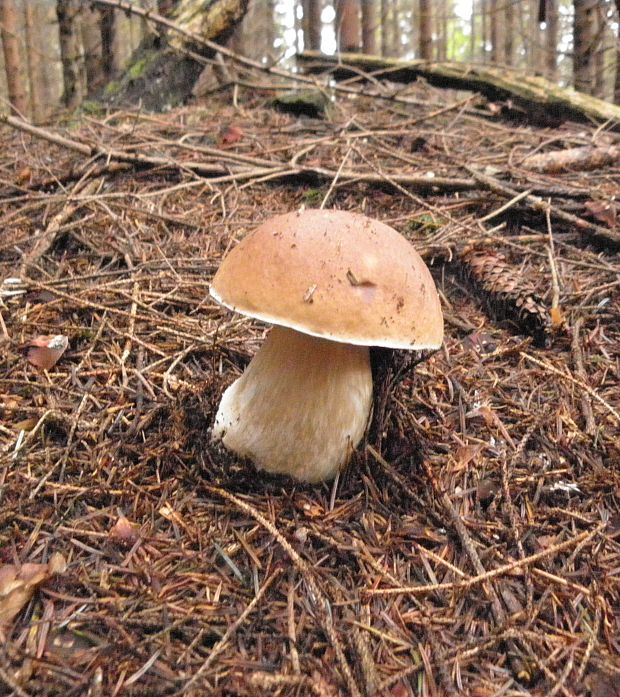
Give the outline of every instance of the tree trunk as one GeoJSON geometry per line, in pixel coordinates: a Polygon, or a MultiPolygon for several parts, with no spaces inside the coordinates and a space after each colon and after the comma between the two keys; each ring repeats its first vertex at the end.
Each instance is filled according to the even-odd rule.
{"type": "Polygon", "coordinates": [[[435,17],[435,33],[437,37],[437,47],[436,52],[437,56],[437,60],[441,62],[446,61],[447,56],[448,22],[447,18],[448,10],[448,4],[447,0],[440,0],[437,4],[437,11],[435,17]]]}
{"type": "Polygon", "coordinates": [[[47,114],[43,73],[40,50],[41,40],[41,34],[40,30],[42,18],[38,5],[34,3],[24,2],[24,16],[26,52],[28,67],[28,73],[30,92],[30,100],[33,123],[38,124],[45,120],[47,114]]]}
{"type": "Polygon", "coordinates": [[[391,55],[397,58],[401,56],[401,51],[402,47],[401,40],[402,37],[400,25],[400,15],[399,11],[398,0],[392,0],[391,25],[391,49],[390,51],[391,55]]]}
{"type": "Polygon", "coordinates": [[[431,0],[419,0],[419,34],[420,40],[419,53],[421,60],[432,61],[433,57],[432,17],[431,4],[431,0]]]}
{"type": "Polygon", "coordinates": [[[24,85],[24,77],[19,47],[18,11],[14,0],[0,0],[0,29],[3,48],[8,95],[12,113],[28,119],[28,97],[24,85]]]}
{"type": "Polygon", "coordinates": [[[504,30],[504,60],[507,66],[513,66],[514,54],[514,41],[515,21],[514,6],[512,2],[506,2],[504,6],[504,30]]]}
{"type": "Polygon", "coordinates": [[[606,59],[607,39],[605,10],[603,6],[599,4],[596,14],[596,23],[594,47],[594,78],[593,95],[604,100],[606,92],[606,59]]]}
{"type": "Polygon", "coordinates": [[[102,39],[100,21],[100,13],[85,5],[82,9],[81,36],[84,49],[84,59],[86,74],[87,92],[92,95],[100,89],[103,85],[105,80],[103,68],[102,53],[102,39]]]}
{"type": "Polygon", "coordinates": [[[492,48],[491,55],[491,61],[495,64],[503,64],[505,61],[504,50],[505,52],[504,37],[504,27],[503,18],[500,14],[503,3],[503,0],[490,0],[490,22],[491,44],[492,48]]]}
{"type": "Polygon", "coordinates": [[[488,56],[487,49],[489,40],[488,21],[488,0],[480,0],[481,30],[481,62],[486,64],[488,56]]]}
{"type": "Polygon", "coordinates": [[[592,93],[594,82],[594,42],[595,36],[597,0],[574,0],[574,6],[575,12],[573,30],[574,55],[573,60],[573,79],[575,89],[588,94],[592,93]]]}
{"type": "Polygon", "coordinates": [[[620,0],[615,0],[617,15],[617,34],[615,56],[615,69],[614,92],[614,103],[620,105],[620,0]]]}
{"type": "Polygon", "coordinates": [[[546,21],[546,34],[545,49],[546,53],[545,57],[546,77],[550,80],[557,81],[557,50],[559,39],[559,21],[558,0],[546,0],[546,13],[545,17],[546,21]]]}
{"type": "Polygon", "coordinates": [[[79,37],[78,17],[79,11],[79,0],[57,0],[56,9],[59,27],[60,47],[63,75],[64,89],[62,99],[67,108],[74,109],[80,104],[84,96],[82,83],[83,65],[83,59],[79,37]]]}
{"type": "Polygon", "coordinates": [[[529,39],[528,46],[528,69],[531,75],[540,75],[544,73],[544,68],[542,59],[540,23],[538,19],[539,5],[539,0],[529,0],[528,7],[528,35],[529,39]]]}
{"type": "MultiPolygon", "coordinates": [[[[148,33],[135,53],[130,64],[118,79],[107,85],[103,98],[109,103],[126,105],[139,103],[146,110],[159,111],[183,103],[192,96],[194,87],[204,68],[204,61],[195,59],[187,53],[187,48],[206,57],[213,57],[213,50],[191,40],[191,35],[207,40],[225,44],[247,11],[249,0],[181,0],[175,4],[174,22],[182,32],[169,32],[158,35],[148,33]]],[[[105,9],[117,7],[129,14],[144,17],[147,12],[138,3],[125,0],[91,0],[95,7],[105,9]]]]}
{"type": "Polygon", "coordinates": [[[303,17],[304,45],[311,50],[321,50],[321,38],[322,22],[321,18],[322,6],[321,0],[304,0],[303,9],[303,17]]]}
{"type": "Polygon", "coordinates": [[[376,9],[375,0],[362,0],[361,6],[362,18],[362,46],[364,54],[376,54],[376,9]]]}
{"type": "Polygon", "coordinates": [[[115,9],[107,7],[101,9],[100,29],[103,71],[107,81],[114,79],[120,73],[120,68],[118,61],[116,46],[117,40],[117,21],[115,9]]]}
{"type": "Polygon", "coordinates": [[[472,0],[471,8],[470,21],[470,54],[469,59],[471,62],[475,62],[476,44],[476,4],[475,0],[472,0]]]}
{"type": "Polygon", "coordinates": [[[389,37],[389,29],[390,0],[381,0],[381,55],[386,58],[389,54],[389,48],[390,44],[389,37]]]}
{"type": "Polygon", "coordinates": [[[353,51],[358,51],[360,48],[361,33],[360,28],[360,9],[359,0],[337,0],[336,5],[336,34],[338,51],[342,52],[353,51]]]}

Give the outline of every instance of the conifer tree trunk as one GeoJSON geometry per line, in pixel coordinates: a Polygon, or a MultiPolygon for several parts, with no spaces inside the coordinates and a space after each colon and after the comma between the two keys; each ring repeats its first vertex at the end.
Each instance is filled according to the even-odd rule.
{"type": "Polygon", "coordinates": [[[400,18],[399,13],[398,0],[392,0],[391,23],[391,39],[390,52],[393,57],[400,57],[401,53],[401,41],[400,18]]]}
{"type": "Polygon", "coordinates": [[[613,100],[615,104],[620,104],[620,0],[615,0],[618,21],[617,28],[615,59],[615,70],[614,91],[613,100]]]}
{"type": "Polygon", "coordinates": [[[322,22],[321,17],[322,7],[321,0],[304,0],[303,9],[303,17],[304,45],[311,50],[321,50],[321,36],[322,22]]]}
{"type": "Polygon", "coordinates": [[[486,64],[487,61],[487,46],[489,41],[488,20],[488,0],[480,0],[481,31],[481,40],[480,44],[481,48],[481,61],[486,64]]]}
{"type": "Polygon", "coordinates": [[[46,116],[46,106],[44,80],[44,71],[41,61],[40,47],[41,43],[41,28],[42,17],[37,3],[25,2],[23,6],[24,12],[24,18],[26,53],[28,68],[28,73],[30,92],[30,99],[32,118],[35,124],[43,123],[46,116]]]}
{"type": "Polygon", "coordinates": [[[539,8],[539,0],[529,0],[528,7],[528,29],[529,45],[528,56],[528,69],[531,75],[541,75],[544,71],[542,56],[541,37],[540,24],[538,20],[539,8]]]}
{"type": "Polygon", "coordinates": [[[79,4],[78,0],[57,0],[56,9],[58,19],[61,57],[63,73],[64,90],[62,99],[65,106],[71,109],[76,108],[81,102],[84,96],[82,80],[83,68],[83,60],[78,25],[79,4]]]}
{"type": "Polygon", "coordinates": [[[433,59],[432,15],[431,0],[419,0],[419,54],[421,59],[429,61],[433,59]]]}
{"type": "Polygon", "coordinates": [[[338,50],[342,52],[355,52],[359,51],[361,38],[360,17],[359,18],[360,9],[359,0],[337,0],[336,5],[336,33],[338,50]]]}
{"type": "Polygon", "coordinates": [[[546,0],[545,58],[546,76],[549,80],[557,81],[557,50],[559,38],[559,21],[558,0],[546,0]]]}
{"type": "Polygon", "coordinates": [[[492,48],[491,55],[491,61],[496,64],[500,63],[504,63],[504,53],[505,49],[504,40],[504,26],[503,17],[500,13],[505,0],[490,0],[490,22],[491,44],[492,48]]]}
{"type": "Polygon", "coordinates": [[[593,95],[604,100],[606,92],[606,66],[607,30],[605,12],[603,5],[599,5],[596,14],[596,18],[594,48],[594,76],[593,95]]]}
{"type": "Polygon", "coordinates": [[[386,58],[389,54],[389,20],[390,0],[381,0],[381,55],[386,58]]]}
{"type": "Polygon", "coordinates": [[[437,38],[437,60],[441,62],[446,61],[447,57],[447,24],[448,4],[447,0],[439,0],[437,4],[437,11],[435,15],[435,30],[437,38]]]}
{"type": "Polygon", "coordinates": [[[100,22],[100,13],[88,6],[84,6],[82,10],[81,35],[84,51],[84,59],[86,74],[87,90],[88,94],[92,94],[102,87],[105,79],[104,77],[102,57],[102,40],[100,22]]]}
{"type": "Polygon", "coordinates": [[[375,0],[362,0],[361,4],[362,22],[362,46],[364,54],[376,54],[376,7],[375,0]]]}
{"type": "Polygon", "coordinates": [[[117,32],[117,22],[116,13],[113,8],[102,8],[100,24],[103,70],[106,80],[114,79],[118,74],[120,70],[116,48],[117,32]]]}
{"type": "Polygon", "coordinates": [[[515,25],[514,4],[511,2],[506,2],[504,6],[504,60],[507,66],[513,66],[514,56],[514,39],[515,25]]]}
{"type": "Polygon", "coordinates": [[[573,80],[575,89],[588,94],[592,93],[594,82],[594,42],[595,36],[597,0],[574,0],[574,7],[575,11],[573,29],[574,54],[573,59],[573,80]]]}
{"type": "Polygon", "coordinates": [[[5,67],[8,95],[12,113],[28,118],[28,98],[26,90],[19,47],[18,20],[18,14],[15,0],[0,0],[0,27],[4,56],[5,67]]]}

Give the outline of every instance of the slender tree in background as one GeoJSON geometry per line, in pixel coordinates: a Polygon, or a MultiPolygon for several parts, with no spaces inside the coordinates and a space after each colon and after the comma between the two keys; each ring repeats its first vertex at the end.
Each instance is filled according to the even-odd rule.
{"type": "Polygon", "coordinates": [[[545,69],[546,77],[553,81],[557,80],[557,70],[558,66],[557,53],[559,38],[559,19],[558,0],[545,0],[545,15],[544,20],[546,24],[545,33],[545,69]]]}
{"type": "Polygon", "coordinates": [[[392,5],[390,16],[391,21],[390,44],[390,55],[397,58],[401,56],[401,40],[400,15],[399,0],[391,0],[391,7],[392,5]]]}
{"type": "Polygon", "coordinates": [[[544,72],[543,57],[540,25],[539,18],[539,0],[529,0],[527,5],[528,9],[528,43],[527,62],[528,72],[532,75],[539,75],[544,72]]]}
{"type": "Polygon", "coordinates": [[[103,68],[102,53],[101,17],[100,13],[89,6],[86,5],[81,7],[81,36],[84,52],[84,60],[86,73],[87,91],[90,95],[94,93],[103,86],[105,79],[103,68]]]}
{"type": "Polygon", "coordinates": [[[28,67],[28,76],[30,92],[30,102],[32,118],[35,124],[42,123],[46,118],[45,79],[45,74],[41,59],[41,28],[42,22],[40,14],[40,7],[39,3],[23,2],[26,55],[28,67]]]}
{"type": "Polygon", "coordinates": [[[58,21],[61,57],[63,73],[64,90],[62,99],[65,106],[71,109],[77,107],[81,102],[84,96],[82,79],[83,67],[83,59],[78,25],[79,15],[79,0],[57,0],[56,9],[58,21]]]}
{"type": "Polygon", "coordinates": [[[514,56],[514,43],[515,19],[514,4],[512,0],[507,0],[504,4],[504,60],[507,66],[513,66],[514,56]]]}
{"type": "Polygon", "coordinates": [[[438,61],[445,61],[447,58],[448,40],[448,0],[438,0],[436,5],[435,20],[435,35],[437,36],[436,47],[436,55],[438,61]]]}
{"type": "Polygon", "coordinates": [[[488,0],[480,0],[479,7],[480,7],[481,25],[481,54],[482,62],[486,64],[488,57],[487,47],[489,42],[488,19],[488,0]]]}
{"type": "Polygon", "coordinates": [[[116,50],[117,30],[117,15],[113,8],[106,7],[100,9],[100,13],[101,17],[100,21],[101,41],[102,65],[105,78],[108,81],[115,78],[120,71],[120,67],[118,63],[118,55],[116,50]]]}
{"type": "Polygon", "coordinates": [[[505,0],[490,0],[489,8],[490,16],[491,59],[493,63],[504,63],[505,54],[504,31],[504,19],[502,9],[505,0]]]}
{"type": "Polygon", "coordinates": [[[433,58],[432,13],[431,8],[431,0],[419,0],[419,42],[420,40],[419,50],[420,58],[424,60],[431,61],[433,58]]]}
{"type": "Polygon", "coordinates": [[[359,0],[336,0],[336,33],[338,50],[342,52],[351,51],[359,51],[361,39],[360,14],[360,7],[359,0]]]}
{"type": "Polygon", "coordinates": [[[390,5],[390,0],[381,0],[381,4],[380,8],[381,14],[381,20],[380,24],[381,30],[381,55],[385,57],[389,56],[389,45],[390,45],[388,29],[389,25],[390,5]]]}
{"type": "Polygon", "coordinates": [[[596,27],[596,16],[597,0],[574,0],[573,48],[573,79],[575,89],[588,94],[592,93],[594,81],[594,47],[596,27]]]}
{"type": "Polygon", "coordinates": [[[321,21],[322,5],[321,0],[303,0],[303,19],[304,43],[307,48],[313,50],[320,50],[321,46],[321,41],[322,19],[321,21]]]}
{"type": "Polygon", "coordinates": [[[615,70],[614,91],[613,100],[615,104],[620,104],[620,0],[615,0],[615,2],[617,13],[617,32],[615,58],[615,70]]]}
{"type": "Polygon", "coordinates": [[[607,25],[606,6],[599,2],[596,12],[596,21],[594,47],[594,74],[593,95],[599,98],[604,98],[606,93],[606,78],[607,68],[606,64],[607,50],[607,25]]]}
{"type": "Polygon", "coordinates": [[[362,0],[361,4],[362,30],[362,46],[364,54],[376,55],[376,5],[375,0],[362,0]]]}
{"type": "Polygon", "coordinates": [[[14,0],[0,0],[0,26],[3,48],[8,95],[12,113],[28,118],[28,99],[24,84],[25,84],[19,47],[19,27],[17,6],[14,0]]]}

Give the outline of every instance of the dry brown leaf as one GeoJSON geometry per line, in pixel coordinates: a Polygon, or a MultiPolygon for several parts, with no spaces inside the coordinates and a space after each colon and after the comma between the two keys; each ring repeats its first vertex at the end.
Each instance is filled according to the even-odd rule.
{"type": "Polygon", "coordinates": [[[237,126],[229,125],[222,128],[220,132],[218,142],[220,146],[227,146],[232,145],[238,142],[243,138],[244,134],[242,129],[237,126]]]}
{"type": "Polygon", "coordinates": [[[47,564],[26,563],[21,565],[7,564],[0,567],[0,626],[9,624],[31,599],[38,586],[47,580],[53,575],[64,572],[66,565],[64,558],[61,554],[53,554],[47,564]]]}
{"type": "Polygon", "coordinates": [[[127,547],[132,547],[138,538],[138,533],[136,528],[125,516],[120,515],[118,519],[110,531],[109,534],[110,539],[120,546],[127,547]]]}
{"type": "Polygon", "coordinates": [[[559,307],[552,307],[550,310],[551,325],[554,330],[558,330],[565,326],[565,320],[564,315],[562,311],[559,307]]]}
{"type": "Polygon", "coordinates": [[[14,424],[14,428],[19,431],[23,430],[24,431],[30,431],[34,428],[38,421],[38,419],[34,418],[28,418],[30,419],[25,419],[14,424]]]}
{"type": "Polygon", "coordinates": [[[56,364],[68,346],[68,338],[64,335],[39,335],[28,343],[29,350],[27,356],[29,362],[33,365],[44,370],[49,370],[56,364]]]}
{"type": "Polygon", "coordinates": [[[617,223],[617,208],[613,203],[609,202],[592,200],[594,201],[587,201],[584,206],[588,213],[601,222],[611,228],[615,228],[617,223]]]}

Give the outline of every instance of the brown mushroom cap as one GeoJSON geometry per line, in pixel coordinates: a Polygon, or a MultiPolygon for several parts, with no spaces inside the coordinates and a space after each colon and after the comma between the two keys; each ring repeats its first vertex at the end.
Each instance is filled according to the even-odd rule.
{"type": "Polygon", "coordinates": [[[224,259],[211,284],[210,293],[221,304],[244,315],[342,343],[403,349],[439,348],[443,339],[443,320],[440,303],[433,279],[424,262],[411,244],[390,226],[360,214],[333,210],[305,210],[277,216],[268,220],[246,236],[224,259]]]}

